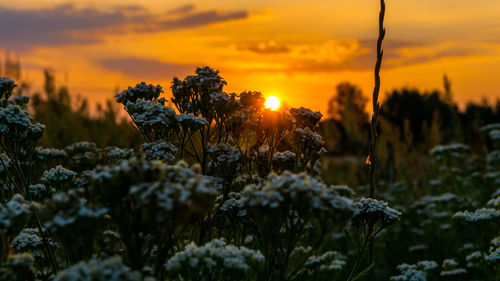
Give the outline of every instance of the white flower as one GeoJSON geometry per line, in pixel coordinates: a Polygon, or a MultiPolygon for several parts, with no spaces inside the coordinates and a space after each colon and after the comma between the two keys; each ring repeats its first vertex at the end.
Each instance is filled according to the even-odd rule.
{"type": "Polygon", "coordinates": [[[464,219],[465,221],[470,223],[481,222],[486,222],[492,220],[498,219],[500,216],[500,211],[494,209],[482,208],[483,209],[478,209],[473,212],[465,211],[460,211],[456,213],[453,217],[454,218],[464,219]]]}
{"type": "Polygon", "coordinates": [[[354,217],[354,219],[368,220],[374,223],[381,220],[383,225],[389,225],[394,223],[398,220],[401,212],[390,208],[387,202],[385,202],[370,198],[361,198],[359,201],[354,203],[356,210],[354,217]]]}
{"type": "MultiPolygon", "coordinates": [[[[191,277],[195,274],[207,274],[211,276],[217,272],[223,272],[226,270],[237,270],[244,274],[250,269],[251,264],[260,263],[264,261],[264,256],[258,251],[251,250],[244,247],[237,247],[232,245],[228,245],[223,239],[216,239],[207,243],[202,246],[198,246],[193,243],[186,245],[183,251],[177,252],[174,256],[169,259],[165,265],[166,269],[170,271],[173,276],[183,276],[188,271],[191,277]],[[186,266],[193,268],[187,270],[186,266]]],[[[213,276],[216,278],[227,278],[227,276],[213,276]]]]}
{"type": "Polygon", "coordinates": [[[124,265],[120,257],[114,257],[103,260],[92,259],[87,262],[81,262],[75,265],[69,267],[59,272],[53,281],[86,281],[90,280],[95,281],[138,281],[143,280],[140,273],[131,271],[129,268],[124,265]]]}

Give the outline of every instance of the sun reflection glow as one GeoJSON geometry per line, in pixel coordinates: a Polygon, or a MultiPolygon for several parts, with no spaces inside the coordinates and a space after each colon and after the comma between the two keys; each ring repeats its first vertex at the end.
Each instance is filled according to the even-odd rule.
{"type": "Polygon", "coordinates": [[[265,103],[265,107],[268,108],[273,111],[278,109],[280,105],[280,100],[275,96],[268,96],[266,99],[265,103]]]}

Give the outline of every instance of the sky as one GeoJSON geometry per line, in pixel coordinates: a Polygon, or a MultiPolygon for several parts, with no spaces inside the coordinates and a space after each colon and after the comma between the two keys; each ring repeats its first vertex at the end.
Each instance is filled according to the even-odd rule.
{"type": "MultiPolygon", "coordinates": [[[[335,93],[337,83],[347,81],[357,84],[368,97],[372,93],[379,4],[378,0],[214,0],[210,1],[120,0],[99,1],[21,0],[0,0],[0,51],[17,55],[21,59],[24,80],[30,82],[32,92],[42,87],[42,69],[49,68],[55,73],[59,84],[69,87],[71,92],[87,97],[92,103],[101,102],[112,97],[116,89],[124,89],[143,81],[163,86],[167,95],[173,76],[182,78],[193,73],[197,66],[209,66],[219,70],[228,83],[226,92],[259,91],[266,95],[274,95],[292,107],[306,107],[326,113],[328,99],[335,93]]],[[[386,22],[387,34],[384,43],[384,59],[382,67],[382,98],[390,90],[407,86],[425,90],[442,89],[444,73],[451,79],[454,98],[461,105],[486,98],[493,102],[500,97],[498,86],[500,65],[500,0],[387,0],[386,22]]]]}

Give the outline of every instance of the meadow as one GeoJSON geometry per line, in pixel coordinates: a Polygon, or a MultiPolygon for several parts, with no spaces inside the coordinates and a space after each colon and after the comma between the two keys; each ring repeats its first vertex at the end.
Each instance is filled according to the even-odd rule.
{"type": "Polygon", "coordinates": [[[143,82],[120,91],[91,117],[86,100],[76,102],[65,87],[56,88],[53,75],[46,71],[44,92],[26,96],[14,80],[2,76],[0,82],[0,280],[19,281],[44,280],[64,281],[161,280],[204,281],[227,280],[289,281],[310,280],[390,280],[394,281],[473,280],[500,280],[500,105],[472,104],[460,110],[453,100],[450,80],[444,76],[444,90],[425,92],[410,88],[397,89],[380,99],[384,6],[380,14],[373,98],[370,107],[358,86],[348,83],[339,84],[326,115],[303,107],[295,108],[282,105],[258,92],[229,93],[224,90],[228,82],[219,71],[207,66],[195,69],[193,74],[173,80],[167,87],[143,82]]]}

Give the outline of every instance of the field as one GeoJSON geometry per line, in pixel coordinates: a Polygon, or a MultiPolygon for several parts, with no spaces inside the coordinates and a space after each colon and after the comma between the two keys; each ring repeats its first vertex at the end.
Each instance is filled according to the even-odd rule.
{"type": "Polygon", "coordinates": [[[87,100],[75,100],[66,87],[56,88],[52,72],[45,71],[44,92],[24,97],[22,83],[0,76],[0,281],[106,281],[131,280],[227,281],[376,280],[406,281],[461,280],[489,281],[500,280],[500,101],[497,105],[469,103],[463,110],[454,102],[450,78],[443,76],[443,90],[424,92],[410,88],[395,89],[379,99],[383,53],[385,0],[380,2],[374,93],[370,105],[359,87],[348,82],[338,84],[325,114],[302,107],[295,108],[281,103],[278,98],[253,91],[230,93],[222,73],[208,66],[196,68],[193,74],[172,80],[168,87],[143,82],[117,92],[114,99],[90,115],[87,100]]]}

